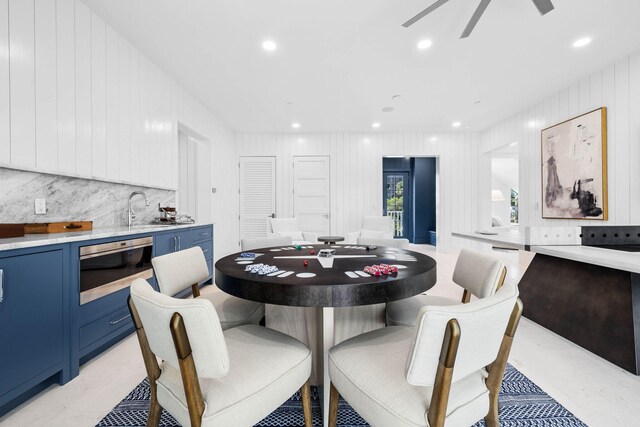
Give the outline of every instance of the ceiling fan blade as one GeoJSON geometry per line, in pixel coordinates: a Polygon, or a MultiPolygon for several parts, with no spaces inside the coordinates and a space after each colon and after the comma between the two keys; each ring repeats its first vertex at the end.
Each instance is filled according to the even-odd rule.
{"type": "Polygon", "coordinates": [[[554,9],[554,7],[551,1],[552,0],[532,0],[541,15],[544,15],[554,9]]]}
{"type": "Polygon", "coordinates": [[[402,26],[407,28],[413,24],[438,8],[450,0],[438,0],[427,8],[422,11],[412,18],[405,22],[402,26]]]}
{"type": "Polygon", "coordinates": [[[486,9],[491,0],[481,0],[481,1],[464,30],[460,38],[466,38],[470,35],[473,30],[486,9]]]}

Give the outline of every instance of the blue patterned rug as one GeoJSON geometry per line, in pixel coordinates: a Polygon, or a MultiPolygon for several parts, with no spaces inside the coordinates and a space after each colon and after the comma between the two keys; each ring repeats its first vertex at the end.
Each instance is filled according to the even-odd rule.
{"type": "MultiPolygon", "coordinates": [[[[499,397],[500,404],[499,417],[501,426],[516,427],[569,427],[586,427],[586,425],[515,368],[508,364],[499,397]]],[[[146,423],[150,392],[148,380],[144,379],[131,393],[100,421],[98,426],[121,427],[144,427],[146,423]]],[[[304,426],[300,394],[297,392],[279,408],[256,425],[256,427],[289,427],[304,426]]],[[[337,424],[340,427],[361,427],[369,425],[341,398],[339,404],[337,424]]],[[[313,426],[322,426],[321,413],[316,386],[312,388],[313,426]]],[[[164,410],[159,425],[163,427],[176,427],[180,425],[164,410]]],[[[486,426],[484,421],[480,421],[472,427],[486,426]]]]}

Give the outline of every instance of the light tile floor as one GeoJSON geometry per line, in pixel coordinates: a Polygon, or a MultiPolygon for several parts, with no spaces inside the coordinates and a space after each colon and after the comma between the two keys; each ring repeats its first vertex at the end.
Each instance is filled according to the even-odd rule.
{"type": "MultiPolygon", "coordinates": [[[[524,318],[514,341],[510,362],[557,400],[590,426],[640,426],[640,378],[629,373],[577,346],[524,318]]],[[[0,426],[12,426],[54,427],[61,426],[93,426],[138,384],[146,376],[135,335],[133,335],[81,367],[80,375],[63,387],[54,385],[0,419],[0,426]]],[[[412,248],[434,257],[438,263],[438,283],[431,292],[438,295],[458,297],[463,291],[450,281],[457,256],[457,251],[436,251],[433,247],[415,244],[412,248]]],[[[517,281],[526,269],[531,257],[527,252],[493,252],[507,263],[509,271],[507,280],[517,281]]]]}

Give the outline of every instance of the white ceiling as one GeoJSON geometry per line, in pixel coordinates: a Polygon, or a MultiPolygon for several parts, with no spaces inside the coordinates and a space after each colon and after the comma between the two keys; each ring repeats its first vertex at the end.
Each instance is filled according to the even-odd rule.
{"type": "Polygon", "coordinates": [[[542,18],[530,0],[493,0],[469,39],[458,39],[479,1],[452,0],[408,29],[400,25],[435,0],[84,0],[89,6],[234,130],[250,132],[283,132],[372,131],[371,122],[381,122],[379,132],[424,130],[449,131],[454,120],[462,121],[461,129],[480,130],[526,107],[595,70],[640,49],[640,0],[553,0],[556,9],[542,18]],[[594,39],[592,45],[574,50],[571,43],[586,34],[594,39]],[[272,38],[280,46],[271,55],[260,48],[263,39],[272,38]],[[415,44],[424,37],[433,40],[432,48],[418,52],[415,44]],[[392,113],[380,112],[385,105],[396,108],[392,113]],[[297,131],[289,127],[295,120],[303,126],[297,131]],[[399,100],[390,100],[394,94],[403,95],[399,100]]]}

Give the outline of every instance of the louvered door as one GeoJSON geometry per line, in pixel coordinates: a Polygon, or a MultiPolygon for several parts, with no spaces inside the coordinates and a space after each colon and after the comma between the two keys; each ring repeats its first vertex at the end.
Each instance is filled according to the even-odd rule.
{"type": "Polygon", "coordinates": [[[267,219],[275,214],[275,157],[240,157],[240,239],[265,237],[267,233],[267,219]]]}

